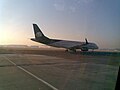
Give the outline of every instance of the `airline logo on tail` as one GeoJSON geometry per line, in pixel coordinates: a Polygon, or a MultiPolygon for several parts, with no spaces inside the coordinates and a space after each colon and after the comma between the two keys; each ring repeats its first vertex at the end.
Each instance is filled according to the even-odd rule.
{"type": "Polygon", "coordinates": [[[37,32],[36,35],[36,37],[42,37],[42,33],[41,32],[37,32]]]}

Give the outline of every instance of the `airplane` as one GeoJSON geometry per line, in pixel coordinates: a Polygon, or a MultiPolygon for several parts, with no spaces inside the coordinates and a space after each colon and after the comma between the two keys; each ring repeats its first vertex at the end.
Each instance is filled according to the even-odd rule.
{"type": "Polygon", "coordinates": [[[35,34],[35,38],[31,38],[31,40],[36,42],[44,44],[50,46],[60,48],[64,48],[67,50],[65,51],[76,52],[77,49],[81,49],[81,51],[88,51],[90,49],[95,50],[93,49],[98,49],[98,46],[94,43],[88,42],[88,41],[85,37],[85,42],[81,42],[75,41],[65,40],[51,39],[44,35],[42,31],[40,29],[37,24],[33,24],[34,34],[35,34]]]}

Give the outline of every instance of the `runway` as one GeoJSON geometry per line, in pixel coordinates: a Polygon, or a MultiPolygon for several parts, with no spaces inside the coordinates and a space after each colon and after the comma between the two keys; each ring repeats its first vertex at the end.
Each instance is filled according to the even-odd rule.
{"type": "Polygon", "coordinates": [[[16,52],[16,54],[14,53],[0,54],[0,90],[48,90],[114,90],[116,82],[118,70],[118,66],[120,65],[120,56],[97,56],[85,55],[77,54],[77,55],[65,53],[60,53],[63,51],[57,51],[55,55],[56,56],[49,54],[48,50],[46,55],[41,52],[42,54],[35,53],[30,54],[30,51],[27,55],[27,53],[20,53],[16,52]],[[57,56],[57,52],[58,54],[62,54],[57,56]],[[72,58],[76,57],[75,58],[75,59],[72,58]]]}

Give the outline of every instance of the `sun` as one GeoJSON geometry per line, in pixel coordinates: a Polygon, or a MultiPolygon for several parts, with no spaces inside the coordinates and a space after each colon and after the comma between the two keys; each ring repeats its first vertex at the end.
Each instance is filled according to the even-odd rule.
{"type": "MultiPolygon", "coordinates": [[[[0,45],[3,45],[12,43],[15,39],[14,34],[9,26],[7,27],[0,27],[0,45]]],[[[16,35],[15,34],[15,36],[16,36],[16,35]]]]}

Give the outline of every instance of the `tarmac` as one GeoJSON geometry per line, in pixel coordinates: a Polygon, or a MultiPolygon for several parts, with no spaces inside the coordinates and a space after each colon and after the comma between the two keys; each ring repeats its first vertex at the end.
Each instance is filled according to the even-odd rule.
{"type": "Polygon", "coordinates": [[[0,90],[114,90],[115,88],[117,78],[118,70],[120,63],[120,53],[116,53],[112,52],[113,53],[107,52],[109,53],[103,52],[98,52],[100,51],[95,52],[91,52],[85,53],[79,52],[76,54],[69,53],[58,49],[51,50],[44,49],[46,50],[36,49],[10,49],[6,48],[8,49],[0,49],[0,90]]]}

